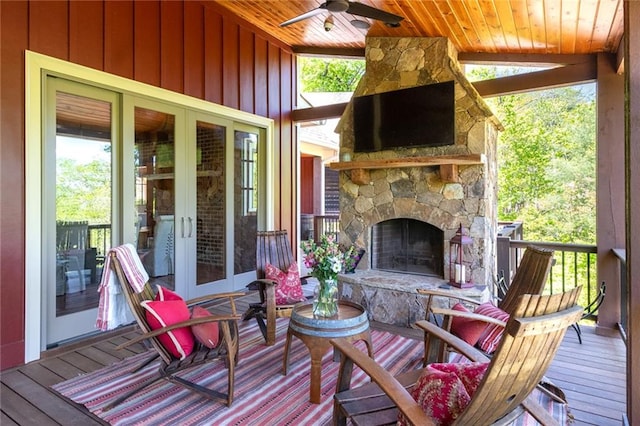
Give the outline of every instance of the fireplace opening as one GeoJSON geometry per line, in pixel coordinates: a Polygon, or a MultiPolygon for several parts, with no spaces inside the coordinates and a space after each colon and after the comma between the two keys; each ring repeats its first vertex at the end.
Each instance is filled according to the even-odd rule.
{"type": "Polygon", "coordinates": [[[431,224],[419,220],[404,218],[397,218],[380,222],[372,227],[371,250],[372,269],[419,274],[444,278],[444,232],[431,224]]]}

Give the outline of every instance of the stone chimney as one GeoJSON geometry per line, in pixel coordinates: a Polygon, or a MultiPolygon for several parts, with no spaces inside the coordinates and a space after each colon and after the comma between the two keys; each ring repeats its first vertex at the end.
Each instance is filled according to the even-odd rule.
{"type": "Polygon", "coordinates": [[[455,84],[455,118],[456,140],[454,145],[435,147],[412,147],[368,153],[354,153],[353,118],[351,103],[347,108],[338,126],[340,137],[340,158],[350,157],[350,162],[333,163],[331,167],[340,171],[340,242],[364,248],[369,252],[357,269],[371,269],[371,230],[374,225],[395,218],[407,218],[425,222],[440,230],[443,240],[443,279],[449,279],[449,242],[461,224],[467,230],[474,243],[464,248],[468,279],[479,284],[489,284],[495,276],[497,218],[496,207],[496,144],[500,123],[474,88],[466,79],[457,60],[457,53],[447,38],[368,38],[366,43],[366,72],[354,93],[354,97],[417,86],[454,80],[455,84]],[[452,158],[451,164],[439,165],[424,165],[420,162],[411,166],[377,168],[388,159],[415,159],[415,157],[433,159],[452,158]],[[471,156],[482,159],[475,164],[456,160],[471,156]]]}

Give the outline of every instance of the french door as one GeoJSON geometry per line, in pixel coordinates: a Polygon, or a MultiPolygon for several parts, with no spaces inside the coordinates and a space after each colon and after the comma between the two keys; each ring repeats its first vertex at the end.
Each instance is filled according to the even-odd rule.
{"type": "Polygon", "coordinates": [[[255,236],[259,221],[264,224],[260,207],[265,202],[263,184],[266,167],[262,154],[266,131],[248,124],[235,122],[216,115],[142,98],[130,98],[125,100],[125,112],[131,107],[134,120],[128,139],[135,141],[131,158],[135,166],[134,198],[136,202],[136,245],[153,283],[168,287],[189,298],[242,288],[255,277],[255,236]]]}
{"type": "MultiPolygon", "coordinates": [[[[110,248],[127,242],[134,245],[150,277],[150,282],[172,288],[186,298],[241,289],[255,277],[255,233],[257,229],[266,229],[271,218],[268,214],[268,141],[274,125],[270,120],[157,89],[146,88],[144,96],[136,92],[137,84],[104,74],[99,77],[110,84],[108,89],[81,83],[57,74],[49,74],[42,80],[42,139],[30,137],[29,164],[38,165],[40,177],[29,183],[30,191],[29,203],[38,207],[31,216],[38,227],[27,227],[29,246],[39,253],[29,272],[28,293],[40,297],[38,305],[27,300],[27,311],[38,314],[40,331],[28,343],[28,359],[35,359],[35,351],[97,331],[95,327],[99,297],[98,288],[110,248]],[[115,90],[120,83],[130,90],[115,90]]],[[[40,82],[33,71],[30,82],[40,82]]],[[[35,331],[33,320],[26,328],[35,331]]]]}
{"type": "Polygon", "coordinates": [[[117,123],[119,99],[116,93],[50,76],[47,80],[47,91],[44,122],[43,167],[44,181],[42,227],[45,231],[43,237],[43,292],[46,305],[46,344],[50,345],[94,331],[98,304],[98,286],[102,273],[106,251],[111,247],[114,232],[119,231],[115,213],[121,208],[113,181],[116,175],[116,160],[119,150],[117,123]]]}

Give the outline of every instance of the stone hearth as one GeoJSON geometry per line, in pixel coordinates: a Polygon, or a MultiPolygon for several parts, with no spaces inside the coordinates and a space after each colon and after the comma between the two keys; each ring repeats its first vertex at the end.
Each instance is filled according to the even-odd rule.
{"type": "MultiPolygon", "coordinates": [[[[469,297],[480,302],[489,300],[490,292],[487,286],[476,286],[466,289],[459,289],[449,286],[447,281],[439,278],[422,275],[405,274],[373,270],[360,271],[352,274],[340,274],[339,279],[339,290],[341,298],[361,304],[367,310],[370,320],[399,326],[408,327],[420,320],[425,319],[425,310],[421,297],[416,293],[417,288],[437,289],[450,291],[452,295],[469,297]]],[[[451,307],[449,300],[437,297],[436,302],[442,307],[451,307]]]]}

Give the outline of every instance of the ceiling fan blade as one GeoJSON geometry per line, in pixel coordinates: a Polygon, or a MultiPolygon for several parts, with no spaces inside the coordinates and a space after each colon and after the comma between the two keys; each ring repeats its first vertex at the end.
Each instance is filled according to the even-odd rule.
{"type": "Polygon", "coordinates": [[[355,15],[365,17],[372,19],[381,21],[387,24],[397,25],[404,19],[403,17],[357,2],[349,2],[349,7],[346,12],[355,15]]]}
{"type": "Polygon", "coordinates": [[[283,22],[278,26],[284,27],[298,22],[312,17],[325,11],[326,11],[327,7],[326,3],[324,3],[317,8],[309,11],[298,16],[283,22]]]}

